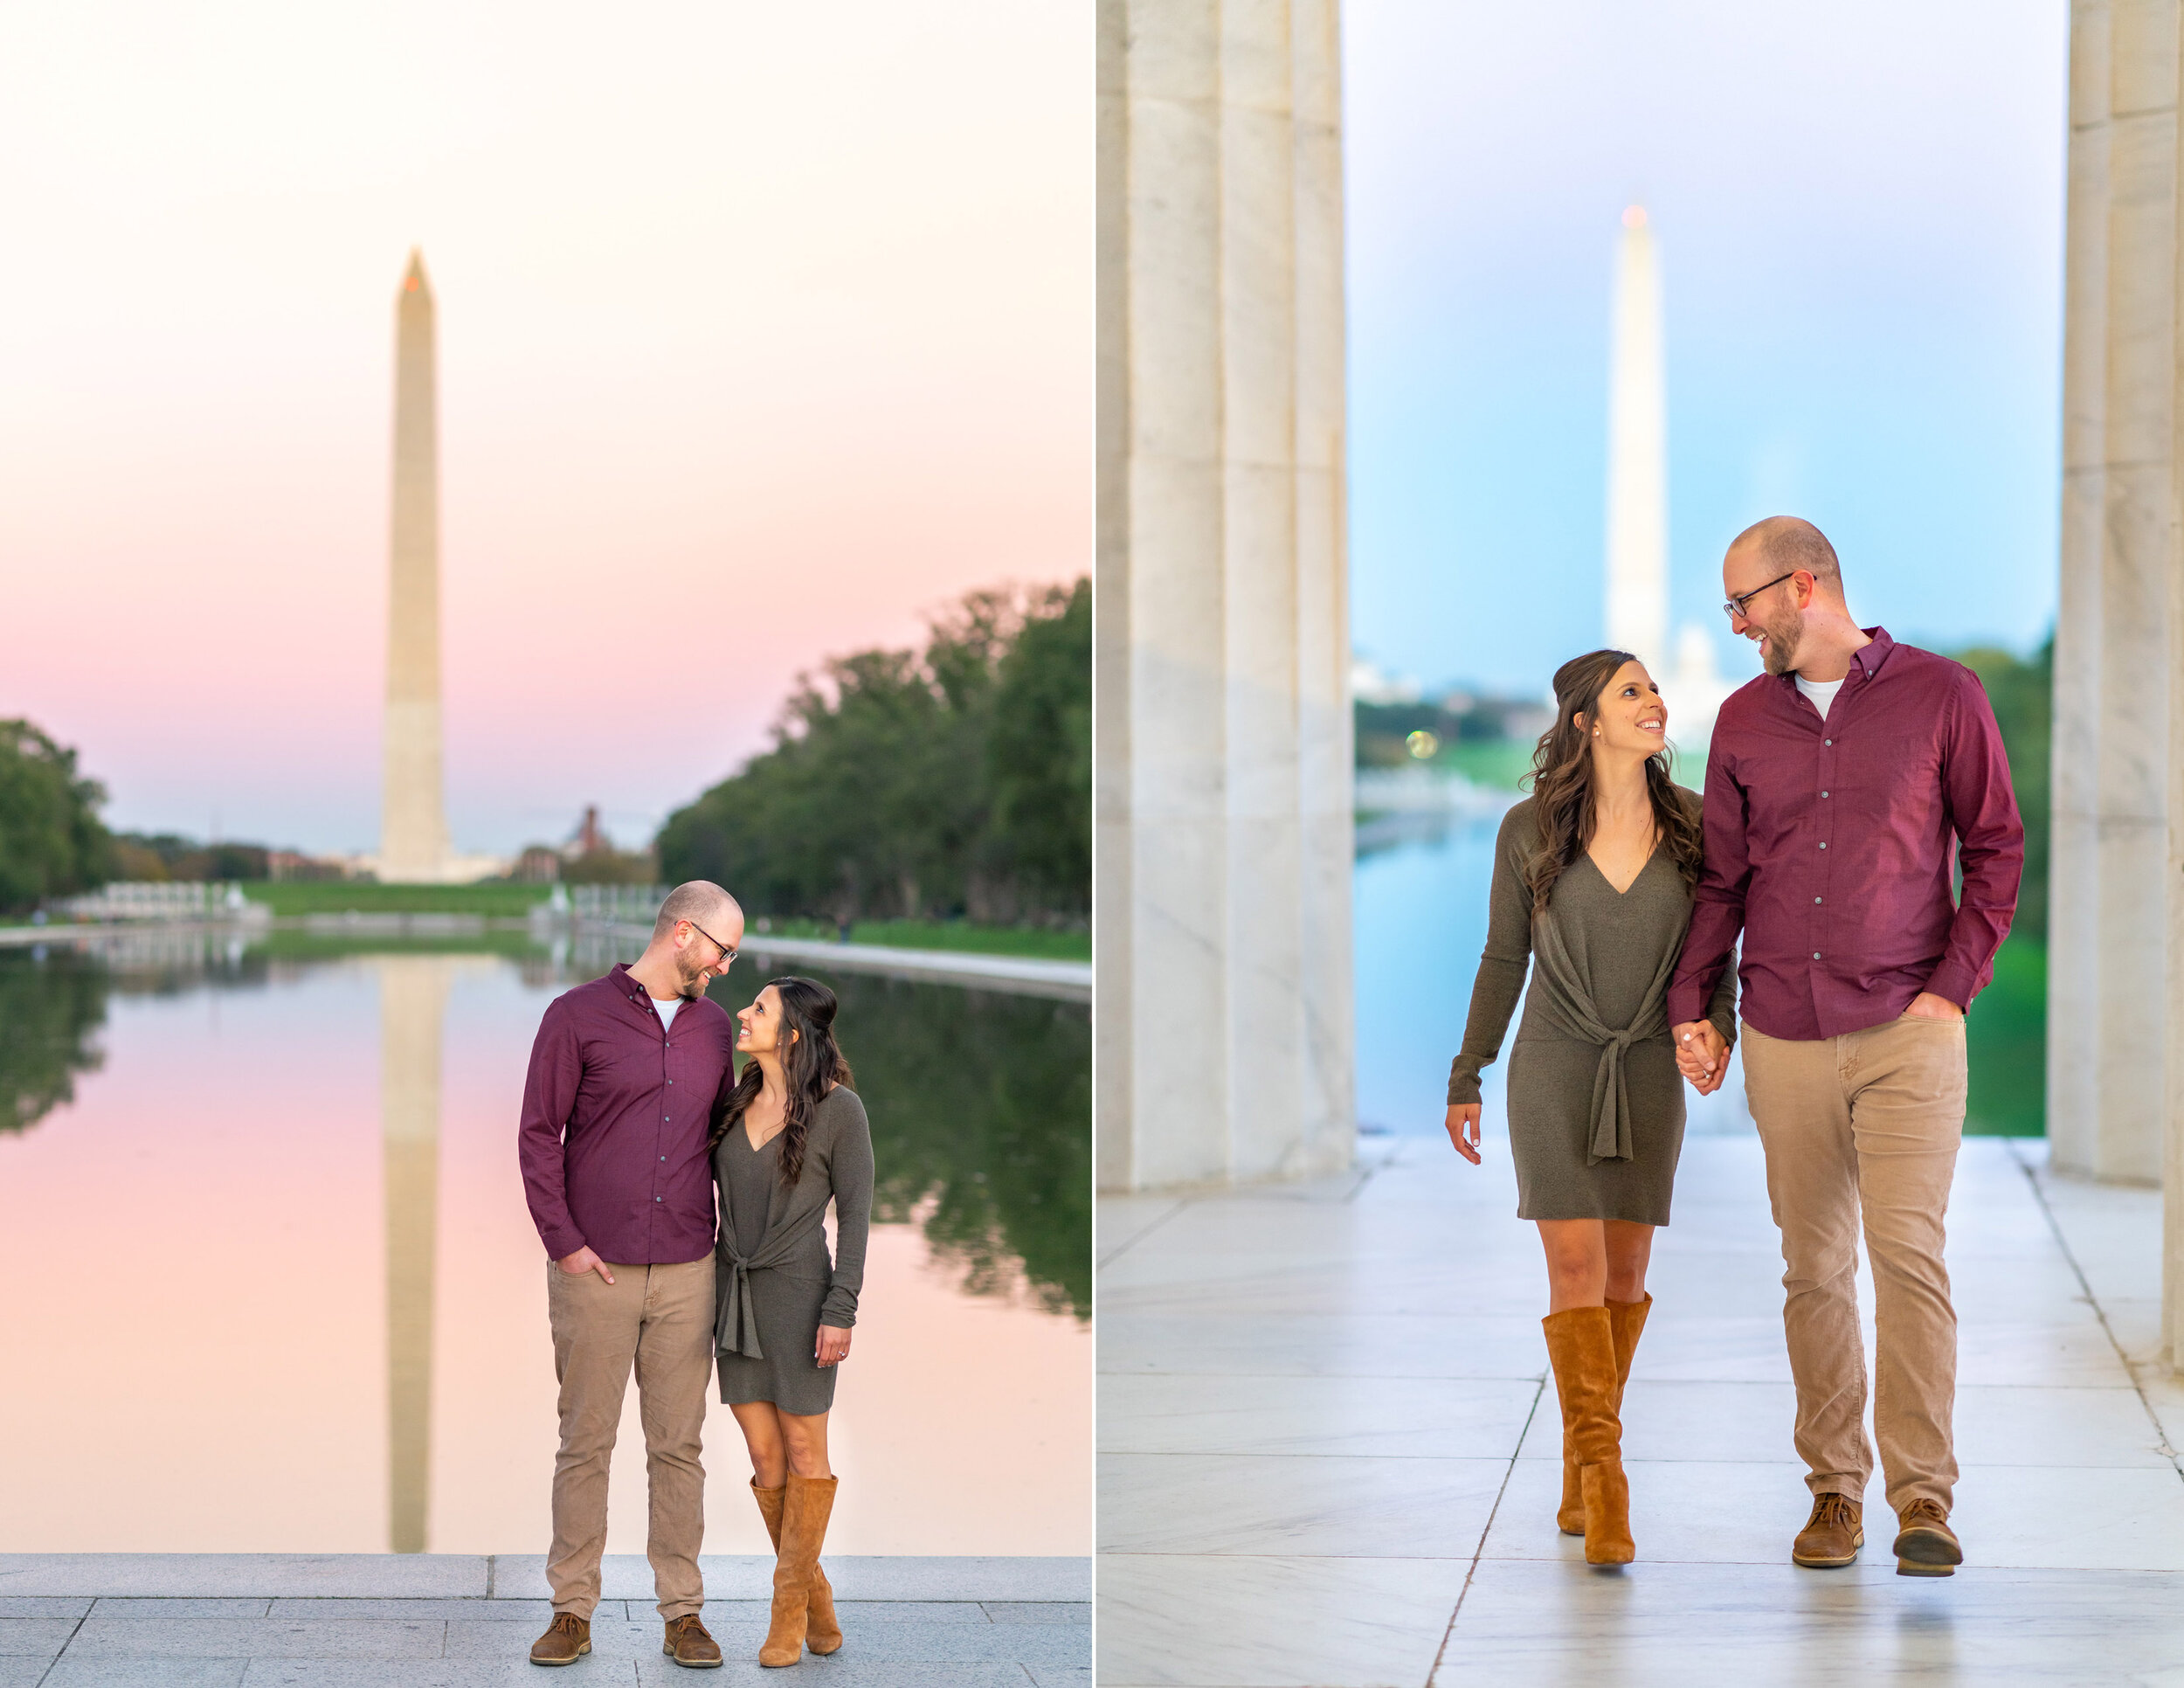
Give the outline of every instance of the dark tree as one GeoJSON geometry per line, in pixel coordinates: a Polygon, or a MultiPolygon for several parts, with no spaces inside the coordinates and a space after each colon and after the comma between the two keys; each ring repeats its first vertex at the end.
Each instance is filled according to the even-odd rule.
{"type": "Polygon", "coordinates": [[[773,746],[667,820],[656,845],[663,880],[702,877],[731,885],[754,912],[819,916],[846,923],[868,917],[970,914],[983,920],[1083,913],[1089,903],[1089,591],[1085,583],[1016,594],[975,592],[934,626],[923,652],[870,650],[832,660],[798,685],[776,729],[773,746]]]}
{"type": "Polygon", "coordinates": [[[78,775],[75,751],[61,747],[31,723],[21,719],[0,721],[0,913],[32,910],[43,898],[72,895],[103,882],[109,871],[112,841],[96,813],[107,794],[98,783],[78,775]]]}

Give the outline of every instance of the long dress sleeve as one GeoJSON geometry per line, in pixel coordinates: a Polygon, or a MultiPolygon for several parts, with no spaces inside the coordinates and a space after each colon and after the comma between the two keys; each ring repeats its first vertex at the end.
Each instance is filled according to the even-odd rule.
{"type": "Polygon", "coordinates": [[[829,1290],[820,1310],[820,1325],[842,1329],[854,1327],[865,1266],[874,1180],[874,1162],[867,1117],[859,1097],[845,1088],[835,1090],[829,1098],[842,1112],[834,1130],[831,1163],[837,1231],[835,1255],[829,1290]]]}
{"type": "Polygon", "coordinates": [[[1448,1105],[1480,1102],[1479,1072],[1496,1058],[1511,1015],[1524,986],[1531,954],[1532,899],[1522,870],[1535,830],[1532,803],[1529,799],[1514,806],[1503,819],[1497,838],[1489,894],[1489,931],[1476,977],[1462,1050],[1452,1063],[1448,1092],[1448,1105]]]}

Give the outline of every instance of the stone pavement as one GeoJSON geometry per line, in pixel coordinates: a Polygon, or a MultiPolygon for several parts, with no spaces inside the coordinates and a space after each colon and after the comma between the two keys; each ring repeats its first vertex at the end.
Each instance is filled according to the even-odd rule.
{"type": "Polygon", "coordinates": [[[773,1561],[757,1557],[706,1557],[707,1622],[727,1658],[718,1672],[688,1672],[664,1657],[648,1568],[640,1556],[610,1555],[592,1629],[594,1652],[577,1665],[549,1673],[527,1663],[528,1648],[551,1616],[541,1556],[429,1555],[0,1554],[0,1688],[476,1688],[482,1685],[768,1684],[781,1688],[1081,1688],[1090,1682],[1089,1567],[1084,1559],[827,1557],[847,1642],[838,1655],[776,1671],[757,1665],[773,1561]]]}
{"type": "Polygon", "coordinates": [[[1787,1557],[1808,1501],[1789,1442],[1793,1404],[1780,1325],[1780,1263],[1754,1136],[1687,1138],[1672,1227],[1660,1234],[1650,1283],[1656,1299],[1624,1410],[1638,1563],[1596,1571],[1555,1527],[1560,1429],[1539,1330],[1545,1282],[1534,1228],[1517,1221],[1506,1143],[1489,1138],[1488,1167],[1469,1169],[1437,1138],[1379,1139],[1372,1166],[1320,1186],[1103,1200],[1101,1211],[1099,1681],[1109,1687],[1329,1688],[1355,1685],[1661,1684],[2137,1683],[2184,1688],[2184,1390],[2152,1354],[2159,1289],[2159,1193],[2050,1180],[2041,1144],[1970,1139],[1960,1159],[1947,1248],[1960,1321],[1958,1524],[1969,1563],[1947,1581],[1896,1577],[1879,1477],[1868,1492],[1869,1546],[1849,1571],[1800,1571],[1787,1557]]]}

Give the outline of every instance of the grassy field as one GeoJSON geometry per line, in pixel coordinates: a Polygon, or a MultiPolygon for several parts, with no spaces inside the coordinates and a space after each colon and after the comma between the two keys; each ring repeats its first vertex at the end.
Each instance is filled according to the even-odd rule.
{"type": "Polygon", "coordinates": [[[1445,746],[1434,758],[1432,765],[1457,771],[1482,786],[1517,790],[1520,778],[1531,771],[1534,745],[1531,741],[1512,740],[1460,741],[1445,746]]]}
{"type": "Polygon", "coordinates": [[[2006,940],[1996,958],[1994,981],[1972,1007],[1966,1028],[1970,1086],[1966,1131],[1968,1134],[2037,1137],[2044,1135],[2046,965],[2044,946],[2035,940],[2013,937],[2006,940]]]}
{"type": "MultiPolygon", "coordinates": [[[[1089,961],[1093,957],[1090,932],[984,926],[962,921],[899,920],[856,922],[850,931],[850,942],[862,944],[1007,955],[1041,959],[1089,961]]],[[[771,922],[771,935],[788,937],[833,939],[833,926],[809,920],[777,917],[771,922]]],[[[755,945],[760,936],[754,928],[747,938],[746,948],[755,945]]]]}
{"type": "Polygon", "coordinates": [[[277,917],[350,912],[461,914],[505,917],[522,916],[550,895],[550,887],[537,884],[408,885],[350,881],[268,881],[246,883],[244,893],[248,900],[268,906],[277,917]]]}
{"type": "MultiPolygon", "coordinates": [[[[543,885],[406,886],[355,882],[259,882],[246,886],[245,896],[269,907],[277,917],[349,912],[461,914],[495,917],[522,917],[551,894],[543,885]]],[[[1068,960],[1090,960],[1090,933],[987,926],[961,921],[888,920],[856,923],[851,935],[854,943],[1068,960]]],[[[806,919],[775,918],[771,924],[776,936],[833,938],[832,924],[806,919]]]]}

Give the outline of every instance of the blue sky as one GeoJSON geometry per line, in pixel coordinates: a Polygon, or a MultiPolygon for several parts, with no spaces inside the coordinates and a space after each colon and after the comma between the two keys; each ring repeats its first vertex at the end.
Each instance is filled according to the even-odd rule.
{"type": "Polygon", "coordinates": [[[1394,671],[1538,692],[1558,661],[1600,642],[1609,281],[1620,211],[1635,198],[1648,204],[1662,250],[1667,318],[1673,620],[1716,626],[1726,672],[1757,671],[1718,612],[1720,551],[1742,525],[1779,511],[1817,521],[1842,555],[1853,611],[1921,644],[2035,646],[2052,621],[2056,597],[2066,18],[2061,0],[1839,0],[1827,6],[1629,0],[1351,0],[1344,11],[1353,642],[1394,671]]]}

